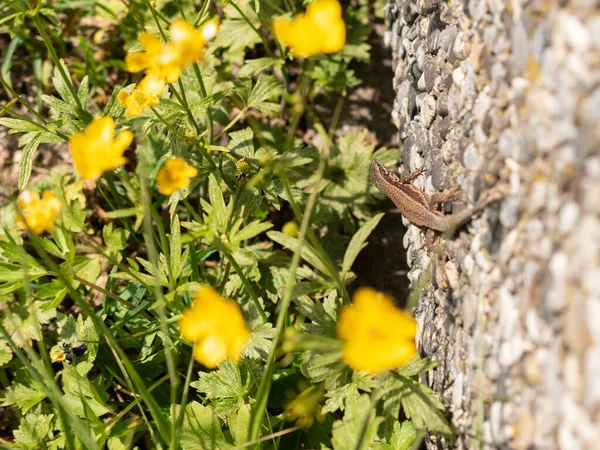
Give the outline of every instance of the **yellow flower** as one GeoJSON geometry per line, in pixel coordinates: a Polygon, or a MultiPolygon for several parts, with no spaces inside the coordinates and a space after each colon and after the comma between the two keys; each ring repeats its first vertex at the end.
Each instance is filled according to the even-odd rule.
{"type": "Polygon", "coordinates": [[[354,295],[352,304],[345,307],[341,313],[337,331],[338,335],[343,342],[342,358],[353,370],[358,371],[364,370],[373,373],[394,369],[408,362],[416,352],[415,339],[417,327],[415,320],[409,315],[395,306],[392,298],[371,288],[362,287],[358,289],[354,295]]]}
{"type": "Polygon", "coordinates": [[[237,363],[251,333],[246,326],[240,309],[238,305],[221,297],[213,288],[204,284],[196,293],[192,307],[184,311],[180,324],[180,330],[184,339],[195,343],[194,355],[196,360],[209,368],[214,368],[226,359],[237,363]]]}
{"type": "Polygon", "coordinates": [[[160,95],[165,87],[165,82],[153,75],[148,75],[129,93],[124,90],[120,91],[117,98],[121,106],[126,107],[126,117],[136,117],[140,115],[144,108],[157,105],[160,99],[160,95]]]}
{"type": "Polygon", "coordinates": [[[213,19],[206,22],[200,29],[196,29],[184,19],[178,19],[170,26],[170,35],[173,42],[177,47],[181,54],[181,64],[184,66],[202,60],[204,55],[204,50],[206,43],[216,35],[219,25],[218,19],[213,19]]]}
{"type": "Polygon", "coordinates": [[[300,14],[292,20],[284,18],[276,18],[273,22],[273,31],[276,38],[290,48],[292,55],[300,57],[306,57],[320,53],[334,53],[344,48],[346,37],[346,28],[342,16],[342,9],[338,0],[316,0],[308,6],[305,14],[300,14]]]}
{"type": "Polygon", "coordinates": [[[16,222],[20,229],[25,229],[29,228],[34,234],[40,234],[45,231],[54,231],[54,222],[60,215],[61,204],[57,197],[53,193],[48,190],[44,191],[41,199],[37,192],[33,191],[25,190],[18,197],[17,204],[20,211],[16,218],[16,222]]]}
{"type": "Polygon", "coordinates": [[[196,176],[198,172],[196,168],[187,164],[183,158],[171,158],[166,161],[159,171],[157,177],[157,183],[159,190],[162,194],[169,195],[181,188],[187,187],[190,183],[190,178],[196,176]]]}
{"type": "Polygon", "coordinates": [[[181,67],[181,53],[178,47],[173,44],[163,44],[158,37],[147,33],[143,33],[137,38],[145,50],[128,54],[125,59],[126,69],[130,72],[138,72],[145,70],[147,75],[152,75],[159,79],[163,79],[170,83],[177,81],[180,75],[181,67]]]}
{"type": "Polygon", "coordinates": [[[70,148],[75,167],[79,175],[86,180],[96,179],[103,173],[118,167],[126,163],[127,159],[123,157],[123,153],[131,143],[133,139],[133,135],[129,130],[122,131],[114,138],[114,120],[110,117],[101,117],[93,120],[86,128],[84,132],[79,132],[73,135],[70,140],[70,148]]]}

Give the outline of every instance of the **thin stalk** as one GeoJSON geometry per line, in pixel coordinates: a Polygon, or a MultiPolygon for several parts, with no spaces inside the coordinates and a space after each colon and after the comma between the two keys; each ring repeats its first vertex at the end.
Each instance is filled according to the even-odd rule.
{"type": "Polygon", "coordinates": [[[248,107],[244,107],[230,122],[225,128],[223,128],[215,138],[215,141],[218,141],[221,136],[222,136],[230,129],[245,115],[248,110],[248,107]]]}
{"type": "Polygon", "coordinates": [[[67,289],[70,296],[78,307],[80,307],[84,314],[91,319],[95,328],[100,331],[118,357],[118,362],[131,380],[135,388],[144,401],[148,408],[161,437],[166,443],[170,442],[170,429],[167,421],[160,407],[156,401],[149,393],[142,378],[136,370],[126,354],[103,320],[97,316],[95,312],[92,308],[81,296],[78,291],[62,273],[56,262],[50,257],[40,244],[39,239],[35,234],[30,232],[31,241],[34,248],[38,254],[49,268],[56,273],[67,289]]]}
{"type": "Polygon", "coordinates": [[[69,137],[63,133],[59,131],[51,131],[45,126],[31,120],[31,119],[12,110],[3,105],[0,104],[0,110],[12,115],[18,119],[26,121],[37,127],[41,130],[57,136],[66,141],[68,141],[69,137]]]}
{"type": "Polygon", "coordinates": [[[2,78],[0,78],[0,82],[7,91],[29,111],[33,114],[45,125],[47,124],[47,121],[33,108],[2,78]]]}
{"type": "Polygon", "coordinates": [[[85,111],[85,110],[79,99],[74,86],[70,78],[66,73],[63,67],[51,41],[45,30],[45,29],[38,15],[34,15],[32,19],[42,38],[49,52],[52,59],[63,79],[63,82],[67,85],[70,92],[77,106],[81,111],[85,111]]]}
{"type": "MultiPolygon", "coordinates": [[[[165,355],[170,381],[170,388],[171,404],[174,404],[176,400],[177,387],[179,382],[176,372],[174,358],[172,352],[173,345],[169,336],[166,313],[166,302],[163,295],[162,290],[159,286],[154,286],[154,293],[158,303],[159,320],[164,341],[165,355]]],[[[140,175],[140,184],[142,196],[142,202],[144,203],[145,211],[149,211],[152,213],[144,215],[143,226],[143,233],[149,260],[158,272],[158,254],[153,237],[152,228],[152,214],[153,208],[147,185],[147,174],[140,175]]],[[[139,154],[143,157],[144,153],[144,148],[140,148],[139,154]]],[[[160,228],[162,223],[156,225],[160,228]]],[[[164,228],[162,232],[164,235],[164,228]]]]}
{"type": "Polygon", "coordinates": [[[191,378],[194,361],[194,351],[197,344],[198,343],[194,343],[188,366],[184,387],[180,403],[180,411],[176,421],[173,422],[173,439],[171,443],[171,449],[175,450],[177,444],[180,440],[182,431],[185,414],[185,408],[187,403],[189,391],[189,386],[191,378]]]}
{"type": "Polygon", "coordinates": [[[234,268],[240,279],[244,285],[255,305],[260,315],[263,320],[263,322],[267,322],[268,319],[260,303],[260,301],[250,282],[243,272],[243,271],[231,253],[228,247],[219,240],[215,240],[215,241],[219,250],[223,252],[223,253],[234,268]]]}
{"type": "Polygon", "coordinates": [[[262,421],[265,412],[270,389],[275,369],[275,357],[283,331],[283,328],[292,298],[293,289],[296,283],[296,273],[299,266],[301,252],[303,247],[318,194],[318,185],[323,176],[326,166],[326,159],[321,157],[317,173],[317,180],[313,187],[307,203],[301,223],[298,240],[299,242],[298,247],[292,258],[289,275],[286,284],[284,297],[278,307],[279,308],[276,325],[276,334],[273,340],[267,361],[265,371],[260,383],[250,422],[250,440],[256,441],[259,435],[262,421]]]}
{"type": "MultiPolygon", "coordinates": [[[[202,76],[198,63],[194,63],[193,66],[194,72],[198,81],[202,98],[207,98],[207,93],[202,76]]],[[[213,142],[214,126],[211,108],[209,106],[207,109],[208,133],[208,141],[211,146],[213,142]]]]}
{"type": "Polygon", "coordinates": [[[268,41],[243,12],[234,1],[228,1],[237,11],[240,15],[247,23],[257,35],[258,35],[262,42],[266,52],[269,56],[273,57],[273,53],[269,46],[268,41]]]}

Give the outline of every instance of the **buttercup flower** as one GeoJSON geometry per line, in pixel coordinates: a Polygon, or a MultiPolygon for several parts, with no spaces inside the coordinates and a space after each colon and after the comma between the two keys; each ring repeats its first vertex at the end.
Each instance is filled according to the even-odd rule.
{"type": "Polygon", "coordinates": [[[181,54],[181,65],[187,65],[202,60],[204,55],[204,48],[209,40],[216,36],[219,25],[218,19],[212,19],[206,22],[200,29],[196,29],[189,23],[183,19],[178,19],[170,26],[170,35],[173,42],[178,48],[181,54]]]}
{"type": "Polygon", "coordinates": [[[140,115],[144,108],[157,105],[160,99],[160,95],[165,87],[165,82],[153,75],[148,75],[129,93],[124,90],[120,91],[117,98],[121,106],[127,108],[125,113],[127,117],[136,117],[140,115]]]}
{"type": "Polygon", "coordinates": [[[209,20],[199,29],[195,29],[192,25],[183,19],[178,19],[171,25],[169,30],[172,42],[163,44],[158,37],[144,32],[137,38],[145,50],[128,54],[125,59],[127,71],[138,72],[143,71],[147,74],[170,83],[176,82],[180,78],[181,69],[185,66],[203,59],[205,44],[215,36],[218,29],[218,19],[209,20]]]}
{"type": "Polygon", "coordinates": [[[186,187],[190,184],[190,178],[196,176],[198,172],[196,168],[187,164],[183,158],[171,158],[166,161],[159,171],[157,177],[157,183],[159,190],[162,194],[169,195],[179,189],[186,187]]]}
{"type": "Polygon", "coordinates": [[[159,79],[163,79],[170,83],[177,81],[180,75],[181,65],[181,54],[179,48],[173,44],[163,44],[158,37],[147,33],[143,33],[137,38],[146,51],[135,52],[126,56],[125,61],[127,70],[131,72],[138,72],[145,70],[147,74],[155,76],[159,79]]]}
{"type": "Polygon", "coordinates": [[[392,298],[371,288],[359,288],[354,295],[352,304],[345,307],[341,312],[337,331],[338,335],[343,342],[342,358],[355,371],[365,370],[371,373],[377,373],[399,367],[409,361],[416,352],[415,339],[417,327],[415,320],[409,315],[395,306],[392,298]]]}
{"type": "Polygon", "coordinates": [[[69,142],[72,156],[76,170],[81,177],[87,180],[98,178],[103,173],[109,170],[119,167],[127,162],[127,158],[123,157],[123,153],[133,140],[133,135],[129,130],[122,131],[114,138],[114,120],[110,117],[101,117],[93,120],[86,128],[83,132],[79,132],[73,135],[69,142]]]}
{"type": "Polygon", "coordinates": [[[44,191],[41,199],[37,192],[33,191],[25,190],[18,197],[17,204],[20,211],[16,218],[16,222],[20,229],[25,229],[29,228],[34,234],[39,234],[45,231],[54,231],[54,222],[60,215],[61,204],[57,197],[50,191],[44,191]]]}
{"type": "Polygon", "coordinates": [[[307,7],[306,13],[300,14],[295,19],[277,18],[272,23],[274,35],[279,40],[290,48],[292,55],[300,57],[306,57],[320,53],[334,53],[344,48],[346,37],[346,28],[342,16],[342,9],[338,0],[316,0],[307,7]]]}
{"type": "Polygon", "coordinates": [[[226,359],[237,363],[251,333],[246,326],[240,309],[238,305],[221,297],[213,288],[204,284],[196,293],[192,307],[184,311],[180,324],[180,330],[183,338],[196,344],[194,352],[195,359],[208,368],[214,368],[226,359]]]}

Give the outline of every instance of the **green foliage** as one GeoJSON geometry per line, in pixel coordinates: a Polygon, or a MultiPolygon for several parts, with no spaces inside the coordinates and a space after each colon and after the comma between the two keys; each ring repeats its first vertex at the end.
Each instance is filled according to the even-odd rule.
{"type": "MultiPolygon", "coordinates": [[[[0,125],[19,137],[19,176],[14,191],[54,192],[61,214],[42,235],[18,229],[31,213],[13,198],[0,207],[0,400],[7,409],[14,441],[2,447],[25,449],[128,449],[135,448],[206,449],[255,448],[410,449],[425,430],[453,437],[440,401],[416,378],[436,364],[418,357],[398,370],[377,375],[352,371],[343,360],[344,347],[337,334],[340,314],[350,301],[348,286],[356,277],[352,269],[384,214],[373,211],[378,194],[369,179],[369,166],[373,157],[392,165],[398,150],[376,147],[367,137],[367,130],[339,133],[336,100],[361,82],[349,65],[369,61],[372,17],[369,2],[361,0],[343,10],[348,35],[345,47],[335,54],[297,58],[273,37],[272,20],[279,15],[296,16],[310,2],[237,0],[216,9],[208,2],[145,0],[93,2],[4,0],[0,5],[0,39],[9,43],[2,52],[0,82],[9,102],[0,106],[0,125]],[[126,72],[125,53],[145,50],[137,37],[144,31],[170,43],[169,24],[183,16],[197,28],[219,13],[221,22],[216,38],[205,45],[203,61],[183,66],[179,80],[167,84],[158,99],[136,116],[121,105],[123,93],[134,96],[143,75],[126,72]],[[212,371],[193,360],[208,348],[217,353],[221,335],[241,331],[221,324],[217,336],[191,343],[182,337],[182,314],[188,314],[201,285],[209,285],[239,308],[250,335],[237,362],[226,359],[212,371]],[[123,156],[129,161],[93,180],[82,181],[71,165],[36,167],[36,155],[65,152],[74,133],[85,131],[95,117],[112,118],[117,133],[127,129],[136,137],[123,156]],[[166,196],[159,180],[166,161],[177,156],[197,171],[187,185],[166,196]],[[23,73],[36,82],[22,93],[15,90],[23,73]],[[323,121],[315,112],[320,101],[332,114],[323,121]],[[282,227],[288,220],[297,224],[296,232],[282,227]],[[409,420],[399,423],[400,407],[409,420]]],[[[210,328],[209,312],[202,310],[196,331],[210,328]]],[[[43,221],[48,208],[35,212],[43,221]]]]}

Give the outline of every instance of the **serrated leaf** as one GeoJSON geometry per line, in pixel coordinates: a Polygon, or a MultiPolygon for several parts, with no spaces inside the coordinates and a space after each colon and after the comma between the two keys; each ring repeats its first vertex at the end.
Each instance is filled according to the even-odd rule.
{"type": "Polygon", "coordinates": [[[7,118],[0,118],[0,124],[10,129],[9,134],[20,132],[40,132],[41,130],[40,126],[30,121],[23,120],[19,119],[7,118]]]}
{"type": "Polygon", "coordinates": [[[235,446],[226,440],[220,425],[219,419],[213,408],[204,406],[198,402],[194,401],[185,406],[185,414],[181,438],[181,447],[185,450],[210,449],[229,450],[235,446]]]}
{"type": "Polygon", "coordinates": [[[379,424],[383,421],[383,418],[377,416],[370,403],[369,395],[364,394],[355,402],[349,404],[345,415],[342,421],[336,421],[333,426],[332,433],[332,442],[334,450],[367,450],[375,438],[379,424]]]}
{"type": "Polygon", "coordinates": [[[21,192],[26,186],[29,180],[31,174],[33,157],[36,150],[40,143],[41,139],[42,132],[37,132],[36,136],[23,149],[19,165],[20,170],[19,173],[18,187],[21,192]]]}
{"type": "Polygon", "coordinates": [[[87,74],[82,80],[80,84],[79,88],[77,92],[77,95],[81,104],[85,107],[87,103],[87,98],[89,94],[89,80],[87,74]]]}
{"type": "Polygon", "coordinates": [[[104,402],[102,398],[85,374],[91,369],[92,363],[80,362],[77,367],[72,365],[65,365],[63,369],[62,379],[63,389],[65,393],[64,399],[68,406],[74,413],[82,417],[87,417],[86,409],[90,410],[98,417],[110,412],[110,410],[104,402]],[[79,371],[80,369],[84,374],[83,376],[79,371]]]}
{"type": "Polygon", "coordinates": [[[218,103],[229,94],[229,90],[222,90],[207,96],[204,98],[189,105],[192,113],[197,113],[204,112],[214,105],[218,103]]]}
{"type": "Polygon", "coordinates": [[[417,431],[412,421],[408,420],[404,420],[400,426],[400,422],[395,422],[392,436],[390,440],[391,448],[395,450],[412,450],[414,441],[417,437],[417,431]]]}
{"type": "Polygon", "coordinates": [[[4,396],[2,406],[17,405],[23,414],[27,413],[30,409],[46,398],[46,394],[41,386],[34,382],[29,381],[27,385],[20,383],[14,384],[7,389],[4,396]]]}
{"type": "Polygon", "coordinates": [[[421,358],[416,354],[409,362],[397,370],[397,373],[403,376],[408,377],[412,377],[420,373],[425,372],[431,370],[439,365],[441,361],[433,361],[427,358],[421,358]]]}
{"type": "Polygon", "coordinates": [[[52,116],[58,117],[62,114],[73,114],[73,107],[68,103],[53,96],[43,94],[45,95],[41,95],[41,100],[45,103],[50,107],[52,116]]]}
{"type": "Polygon", "coordinates": [[[247,100],[247,106],[250,108],[255,108],[264,113],[271,114],[279,110],[281,106],[275,101],[280,97],[283,90],[281,83],[274,77],[269,75],[260,75],[247,100]]]}
{"type": "Polygon", "coordinates": [[[276,329],[268,322],[261,324],[258,328],[253,329],[249,339],[243,351],[243,355],[250,358],[266,361],[272,345],[272,341],[277,333],[276,329]]]}
{"type": "Polygon", "coordinates": [[[228,149],[233,153],[239,157],[243,158],[245,157],[249,158],[253,158],[255,154],[255,150],[253,140],[254,134],[251,128],[247,127],[245,129],[233,132],[229,134],[230,140],[228,145],[228,149]]]}
{"type": "MultiPolygon", "coordinates": [[[[116,118],[120,117],[125,109],[126,108],[122,107],[118,101],[118,95],[123,88],[115,87],[110,97],[102,114],[103,116],[116,118]]],[[[134,86],[133,84],[128,86],[134,86]]]]}
{"type": "Polygon", "coordinates": [[[406,417],[412,419],[415,426],[419,429],[429,429],[433,433],[442,435],[451,439],[454,437],[454,433],[444,415],[445,408],[438,398],[434,395],[432,390],[423,384],[411,379],[395,373],[392,378],[386,383],[386,389],[387,393],[383,409],[397,414],[399,404],[401,403],[406,417]]]}
{"type": "Polygon", "coordinates": [[[66,74],[67,79],[65,80],[57,65],[54,69],[54,75],[52,79],[53,84],[56,90],[64,101],[69,104],[74,108],[77,108],[78,106],[69,87],[70,83],[72,86],[72,80],[70,76],[68,68],[62,58],[59,62],[61,65],[65,74],[66,74]]]}
{"type": "Polygon", "coordinates": [[[14,264],[7,263],[0,261],[0,282],[6,282],[21,281],[24,279],[34,280],[46,274],[46,271],[42,269],[33,267],[29,268],[24,268],[21,266],[14,264]]]}
{"type": "Polygon", "coordinates": [[[225,199],[222,192],[216,177],[212,173],[208,178],[208,197],[210,200],[210,204],[212,208],[212,214],[218,229],[223,229],[227,223],[227,207],[225,204],[225,199]]]}
{"type": "Polygon", "coordinates": [[[378,224],[385,213],[379,213],[364,224],[353,236],[345,252],[342,265],[342,279],[351,268],[356,258],[362,249],[367,245],[365,242],[369,236],[378,224]]]}
{"type": "Polygon", "coordinates": [[[243,18],[233,6],[229,5],[224,8],[224,14],[225,18],[220,26],[219,31],[213,43],[216,48],[229,48],[230,53],[237,52],[249,48],[253,48],[255,44],[261,42],[261,38],[257,34],[247,20],[257,29],[261,27],[260,19],[253,10],[248,0],[240,0],[235,3],[243,12],[247,19],[243,18]]]}
{"type": "Polygon", "coordinates": [[[20,422],[18,429],[14,431],[15,442],[20,450],[37,450],[41,448],[46,448],[45,443],[47,436],[52,430],[53,414],[46,415],[30,414],[25,417],[25,419],[20,422]]]}
{"type": "Polygon", "coordinates": [[[251,416],[251,407],[249,404],[245,404],[236,412],[229,415],[228,422],[229,428],[236,445],[240,446],[248,441],[248,435],[251,416]]]}
{"type": "Polygon", "coordinates": [[[253,75],[259,73],[264,70],[273,68],[275,70],[279,70],[283,66],[284,62],[281,58],[264,57],[260,58],[251,60],[246,60],[239,73],[239,76],[246,76],[253,75]]]}
{"type": "Polygon", "coordinates": [[[0,338],[0,367],[7,363],[11,360],[13,356],[12,351],[10,347],[6,341],[2,338],[0,338]]]}

